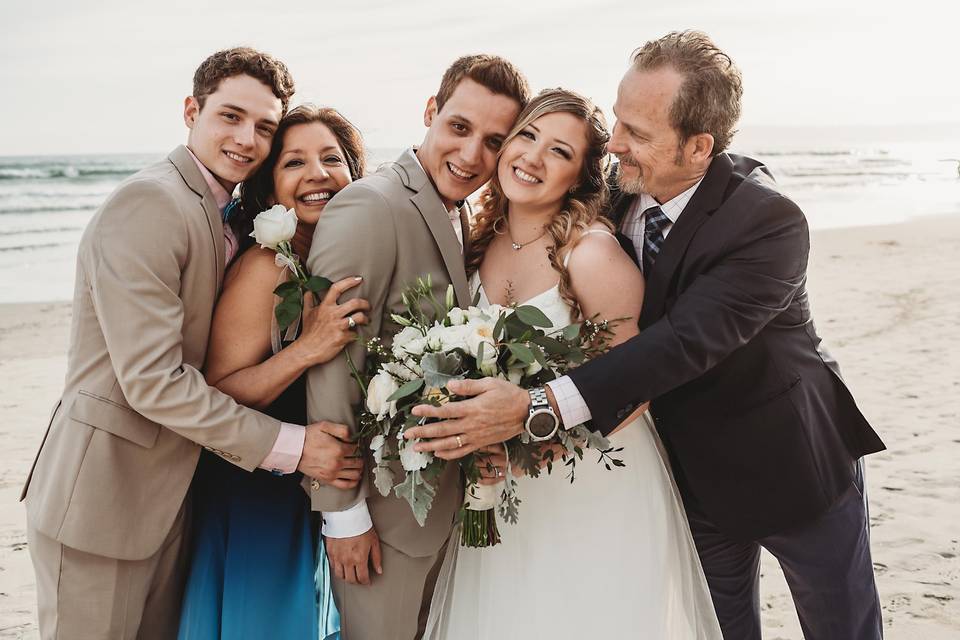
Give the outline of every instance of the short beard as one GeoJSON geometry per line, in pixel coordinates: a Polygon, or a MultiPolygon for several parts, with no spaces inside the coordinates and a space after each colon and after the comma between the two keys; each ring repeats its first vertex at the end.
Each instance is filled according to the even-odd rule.
{"type": "MultiPolygon", "coordinates": [[[[643,192],[644,183],[642,175],[642,171],[636,178],[631,179],[627,179],[624,175],[622,171],[618,171],[617,176],[617,183],[621,192],[635,195],[643,192]]],[[[620,166],[623,166],[622,161],[620,166]]]]}

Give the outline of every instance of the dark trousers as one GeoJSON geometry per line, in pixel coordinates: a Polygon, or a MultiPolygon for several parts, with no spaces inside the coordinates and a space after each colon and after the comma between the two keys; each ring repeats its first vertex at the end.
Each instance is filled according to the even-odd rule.
{"type": "Polygon", "coordinates": [[[688,518],[725,640],[761,640],[759,589],[760,548],[767,549],[779,562],[793,597],[805,640],[878,640],[882,638],[882,623],[880,606],[874,578],[869,542],[869,521],[862,460],[856,462],[855,482],[818,520],[801,527],[750,542],[734,542],[719,532],[692,500],[685,500],[688,518]]]}

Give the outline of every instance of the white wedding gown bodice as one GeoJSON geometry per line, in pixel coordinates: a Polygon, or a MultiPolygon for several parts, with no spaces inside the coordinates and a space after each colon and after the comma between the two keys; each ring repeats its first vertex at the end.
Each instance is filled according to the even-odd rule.
{"type": "MultiPolygon", "coordinates": [[[[455,640],[646,638],[661,640],[721,640],[722,636],[682,506],[662,445],[647,415],[638,416],[609,439],[627,466],[608,470],[596,462],[597,455],[589,450],[576,466],[575,482],[570,483],[564,465],[555,465],[552,474],[542,473],[539,478],[518,477],[517,493],[521,501],[517,525],[498,522],[502,543],[485,549],[459,548],[449,553],[434,598],[427,638],[455,640]]],[[[571,309],[555,287],[523,303],[538,307],[559,330],[571,323],[571,309]]],[[[479,307],[490,304],[476,273],[470,284],[480,295],[479,307]]],[[[450,545],[459,545],[458,537],[452,537],[450,545]]]]}

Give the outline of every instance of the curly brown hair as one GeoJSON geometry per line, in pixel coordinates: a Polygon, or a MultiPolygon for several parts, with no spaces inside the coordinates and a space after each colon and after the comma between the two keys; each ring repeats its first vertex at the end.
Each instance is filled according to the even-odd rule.
{"type": "MultiPolygon", "coordinates": [[[[559,211],[546,226],[553,243],[547,252],[551,267],[560,274],[559,289],[561,296],[572,307],[571,316],[573,320],[581,314],[579,306],[571,291],[570,275],[562,260],[591,225],[599,222],[612,231],[614,226],[601,215],[609,196],[607,181],[610,166],[605,146],[610,137],[603,114],[589,99],[569,90],[557,88],[544,90],[531,101],[523,111],[501,147],[505,149],[511,140],[539,117],[552,113],[569,113],[583,120],[587,131],[587,147],[578,181],[559,211]]],[[[488,186],[480,197],[480,206],[471,235],[470,252],[466,260],[467,273],[471,275],[478,270],[492,239],[497,235],[504,233],[502,227],[508,220],[509,204],[495,172],[488,186]]]]}
{"type": "Polygon", "coordinates": [[[716,46],[706,34],[700,31],[688,30],[679,32],[672,32],[637,49],[632,56],[635,69],[649,71],[670,67],[683,76],[683,82],[671,104],[669,113],[671,125],[679,134],[681,148],[689,137],[702,133],[709,133],[714,139],[713,156],[727,150],[736,131],[735,127],[740,116],[743,90],[741,73],[730,57],[716,46]]]}
{"type": "Polygon", "coordinates": [[[336,109],[328,107],[320,107],[310,104],[301,104],[281,119],[273,139],[270,152],[264,162],[252,176],[240,185],[240,197],[236,211],[230,216],[229,224],[244,248],[253,242],[248,236],[253,229],[253,220],[256,215],[270,207],[274,189],[273,171],[283,147],[286,132],[295,125],[320,123],[329,128],[336,138],[343,151],[352,180],[362,178],[366,170],[366,157],[363,140],[360,131],[336,109]]]}
{"type": "Polygon", "coordinates": [[[248,75],[260,81],[269,88],[282,104],[282,113],[286,114],[290,99],[295,91],[294,81],[287,67],[284,63],[270,55],[248,47],[237,47],[216,52],[203,61],[194,74],[193,83],[193,95],[202,110],[207,96],[215,92],[223,80],[240,75],[248,75]]]}

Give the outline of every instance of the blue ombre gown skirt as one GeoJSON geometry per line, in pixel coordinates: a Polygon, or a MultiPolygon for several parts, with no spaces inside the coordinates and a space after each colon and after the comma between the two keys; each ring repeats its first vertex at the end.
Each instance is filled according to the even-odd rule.
{"type": "Polygon", "coordinates": [[[339,638],[339,615],[333,602],[326,559],[322,544],[316,545],[308,498],[300,485],[300,474],[277,476],[263,470],[249,473],[203,450],[194,481],[192,562],[184,597],[179,634],[180,640],[261,640],[265,638],[316,640],[339,638]]]}

